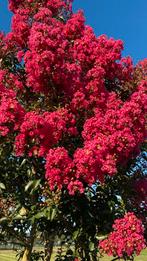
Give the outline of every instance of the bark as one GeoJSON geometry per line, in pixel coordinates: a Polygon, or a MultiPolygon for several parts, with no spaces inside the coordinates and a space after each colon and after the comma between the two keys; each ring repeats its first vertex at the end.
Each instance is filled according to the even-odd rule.
{"type": "Polygon", "coordinates": [[[30,261],[32,250],[30,247],[26,247],[23,255],[22,261],[30,261]]]}
{"type": "Polygon", "coordinates": [[[25,247],[24,254],[23,253],[22,261],[30,261],[31,257],[31,255],[34,243],[36,232],[36,225],[35,223],[32,227],[30,234],[30,239],[29,237],[28,243],[25,247]]]}
{"type": "Polygon", "coordinates": [[[51,260],[51,256],[53,251],[54,244],[55,236],[54,234],[51,238],[49,235],[45,235],[44,249],[45,257],[44,261],[50,261],[51,260]]]}

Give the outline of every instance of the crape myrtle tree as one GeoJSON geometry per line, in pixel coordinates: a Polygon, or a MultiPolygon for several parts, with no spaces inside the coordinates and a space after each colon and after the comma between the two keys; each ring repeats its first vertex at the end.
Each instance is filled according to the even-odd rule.
{"type": "Polygon", "coordinates": [[[32,253],[35,238],[39,236],[44,243],[44,260],[50,260],[54,242],[60,238],[61,245],[56,260],[80,260],[84,261],[97,260],[103,252],[116,257],[131,258],[145,247],[144,230],[141,222],[138,217],[146,224],[144,204],[146,204],[146,191],[147,181],[142,168],[137,168],[136,158],[145,147],[144,143],[146,135],[145,122],[145,115],[147,107],[147,83],[146,79],[147,61],[145,60],[134,66],[131,57],[122,58],[123,44],[121,40],[108,39],[105,35],[96,37],[91,27],[86,25],[84,16],[82,11],[72,13],[72,0],[9,0],[9,9],[13,12],[11,31],[7,34],[0,33],[0,183],[0,240],[5,241],[16,242],[24,247],[22,261],[38,260],[39,253],[32,253]],[[113,232],[103,241],[97,242],[111,231],[113,222],[113,232]],[[67,253],[61,252],[66,241],[67,253]]]}

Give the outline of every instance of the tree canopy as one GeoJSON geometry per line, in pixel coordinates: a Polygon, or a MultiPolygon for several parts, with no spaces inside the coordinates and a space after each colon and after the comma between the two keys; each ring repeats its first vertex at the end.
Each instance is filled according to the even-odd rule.
{"type": "MultiPolygon", "coordinates": [[[[126,261],[128,257],[139,253],[145,247],[144,230],[139,217],[145,226],[146,222],[146,203],[147,179],[145,173],[146,155],[145,151],[147,96],[147,59],[134,66],[131,57],[122,57],[123,44],[122,40],[115,40],[104,35],[96,37],[92,28],[85,24],[85,18],[82,11],[73,14],[71,0],[9,0],[9,8],[13,13],[11,30],[8,34],[0,33],[0,167],[1,171],[0,180],[0,226],[1,240],[5,241],[8,238],[17,240],[24,248],[23,261],[34,260],[32,250],[35,238],[39,235],[45,246],[44,260],[50,260],[54,240],[60,238],[61,244],[67,242],[70,250],[63,257],[61,252],[55,260],[98,260],[99,251],[98,242],[100,238],[106,236],[112,229],[113,222],[128,222],[127,231],[128,235],[127,242],[131,247],[127,251],[124,244],[122,252],[112,250],[112,255],[122,256],[126,261]],[[138,235],[134,244],[133,238],[137,236],[128,232],[139,223],[138,235]],[[138,155],[144,155],[144,160],[139,160],[138,155]],[[71,250],[73,243],[75,250],[71,250]]],[[[106,241],[99,244],[107,253],[106,244],[112,235],[117,242],[117,232],[112,232],[106,241]]],[[[123,229],[118,226],[119,233],[123,233],[123,229]]]]}

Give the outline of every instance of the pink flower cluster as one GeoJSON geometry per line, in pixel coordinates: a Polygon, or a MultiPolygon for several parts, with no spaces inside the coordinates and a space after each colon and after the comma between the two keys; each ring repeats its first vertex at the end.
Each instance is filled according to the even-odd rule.
{"type": "Polygon", "coordinates": [[[138,64],[138,70],[142,69],[143,77],[135,83],[134,76],[137,69],[133,67],[132,59],[130,57],[122,58],[120,53],[123,49],[123,44],[121,40],[108,39],[105,35],[96,37],[91,27],[85,25],[85,19],[82,11],[72,14],[71,0],[9,0],[9,8],[14,14],[12,21],[12,31],[5,36],[0,34],[0,73],[1,90],[0,95],[0,108],[1,116],[0,121],[1,135],[7,135],[10,131],[15,140],[14,145],[17,156],[24,154],[28,156],[44,157],[45,161],[46,176],[51,189],[66,187],[71,195],[78,191],[82,193],[86,185],[91,185],[96,181],[104,182],[106,175],[113,176],[118,172],[118,168],[126,164],[129,159],[134,157],[139,153],[140,147],[146,136],[145,125],[145,116],[147,105],[146,61],[138,64]],[[118,94],[120,90],[125,90],[127,84],[135,91],[123,101],[118,94]],[[11,73],[7,67],[7,59],[12,64],[11,73]],[[17,65],[13,66],[16,59],[17,65]]]}
{"type": "Polygon", "coordinates": [[[16,137],[15,143],[16,153],[19,156],[23,154],[24,153],[28,153],[29,156],[35,155],[42,156],[40,157],[46,156],[46,155],[49,150],[53,145],[57,145],[60,140],[66,135],[73,136],[77,134],[77,130],[75,126],[75,120],[72,114],[67,111],[69,110],[63,109],[59,109],[59,110],[52,112],[46,112],[42,114],[33,111],[26,113],[23,122],[20,127],[20,132],[16,137]]]}
{"type": "Polygon", "coordinates": [[[41,92],[50,95],[54,92],[56,96],[64,94],[64,99],[71,97],[75,98],[80,91],[82,95],[85,95],[86,104],[92,105],[99,104],[105,92],[104,76],[109,81],[111,80],[113,85],[120,84],[131,79],[133,68],[132,61],[129,57],[121,59],[121,51],[123,48],[123,44],[121,40],[109,39],[105,36],[96,37],[92,29],[84,24],[85,19],[81,11],[75,14],[71,13],[65,24],[64,17],[70,8],[71,1],[63,1],[59,0],[49,1],[18,1],[10,0],[10,7],[15,13],[12,22],[12,32],[7,37],[18,49],[19,55],[22,48],[24,52],[25,67],[27,75],[27,85],[35,92],[41,92]],[[61,11],[65,8],[63,15],[61,11]],[[32,6],[34,11],[32,13],[32,6]],[[120,58],[121,60],[117,62],[120,58]]]}
{"type": "Polygon", "coordinates": [[[7,136],[8,134],[12,134],[13,132],[18,130],[25,114],[25,110],[23,108],[17,100],[15,92],[12,90],[7,90],[3,84],[1,82],[0,87],[0,135],[3,136],[7,136]]]}
{"type": "Polygon", "coordinates": [[[19,92],[20,93],[21,93],[23,89],[23,84],[21,80],[20,80],[18,76],[10,72],[8,71],[10,70],[4,69],[2,70],[0,70],[0,77],[1,87],[3,91],[3,93],[5,93],[9,90],[13,90],[15,94],[13,95],[17,97],[19,92]]]}
{"type": "Polygon", "coordinates": [[[14,42],[14,43],[17,42],[18,47],[23,48],[27,48],[27,43],[29,34],[30,26],[29,19],[29,15],[27,11],[20,11],[19,13],[15,14],[12,18],[12,32],[10,32],[7,36],[7,40],[14,42]]]}
{"type": "Polygon", "coordinates": [[[82,28],[84,28],[84,19],[82,13],[80,12],[69,19],[65,25],[63,22],[52,17],[52,13],[50,9],[46,8],[40,8],[38,13],[34,15],[34,22],[30,30],[30,34],[28,40],[28,46],[29,50],[25,54],[24,59],[26,67],[27,79],[27,84],[36,92],[41,92],[50,95],[55,91],[55,95],[63,95],[61,94],[72,95],[81,85],[81,81],[80,77],[82,73],[81,68],[72,56],[73,50],[70,35],[76,35],[76,38],[83,31],[82,28]],[[73,26],[70,24],[73,23],[73,26]]]}
{"type": "Polygon", "coordinates": [[[43,1],[37,0],[9,0],[9,8],[12,12],[16,13],[18,11],[22,9],[26,9],[27,7],[30,11],[35,12],[33,11],[43,6],[47,7],[51,9],[54,15],[55,15],[64,8],[67,9],[67,6],[70,11],[71,7],[72,0],[41,0],[43,1]]]}
{"type": "Polygon", "coordinates": [[[86,120],[83,129],[82,135],[84,139],[84,144],[83,148],[78,148],[74,155],[74,161],[76,165],[78,177],[83,177],[86,182],[90,184],[97,180],[104,181],[104,175],[107,174],[111,176],[117,172],[117,168],[119,164],[123,165],[127,162],[128,158],[135,156],[139,149],[138,145],[142,143],[144,139],[146,134],[145,123],[145,113],[147,105],[147,97],[146,92],[147,86],[145,82],[139,87],[138,92],[133,93],[130,99],[124,103],[120,100],[115,97],[117,96],[111,93],[103,110],[96,109],[94,117],[92,117],[86,120]]]}
{"type": "Polygon", "coordinates": [[[75,179],[73,171],[74,165],[72,160],[69,156],[67,151],[63,147],[59,147],[56,149],[50,149],[46,159],[46,177],[49,182],[51,190],[52,188],[53,190],[56,186],[59,189],[66,185],[70,195],[76,194],[74,193],[77,191],[78,191],[83,194],[84,190],[82,183],[78,180],[73,180],[75,179]]]}
{"type": "Polygon", "coordinates": [[[118,219],[115,220],[113,227],[114,231],[110,233],[107,239],[100,241],[99,246],[100,250],[110,256],[126,257],[130,257],[134,255],[139,255],[140,253],[146,246],[145,240],[143,235],[144,231],[142,224],[142,222],[133,214],[135,213],[129,213],[125,214],[124,218],[118,219]]]}

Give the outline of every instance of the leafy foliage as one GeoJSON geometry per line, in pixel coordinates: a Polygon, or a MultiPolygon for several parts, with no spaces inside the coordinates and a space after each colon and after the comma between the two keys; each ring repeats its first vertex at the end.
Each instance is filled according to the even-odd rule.
{"type": "Polygon", "coordinates": [[[140,155],[141,149],[145,151],[147,95],[146,67],[146,59],[134,67],[131,57],[122,57],[123,44],[121,40],[108,39],[105,35],[96,37],[91,27],[86,25],[84,16],[82,11],[72,13],[72,1],[68,0],[31,0],[9,0],[9,9],[13,12],[12,23],[12,30],[6,35],[0,33],[0,178],[0,226],[1,240],[7,239],[16,241],[24,247],[23,258],[28,261],[39,258],[40,253],[32,253],[35,238],[39,235],[45,246],[44,257],[46,261],[50,260],[54,241],[59,237],[61,245],[59,250],[66,243],[68,250],[65,255],[61,250],[58,254],[57,260],[72,260],[80,257],[82,261],[98,260],[98,240],[110,232],[115,219],[123,216],[126,211],[133,211],[145,223],[146,187],[145,166],[140,168],[142,161],[135,158],[140,155]],[[139,196],[134,200],[132,196],[137,192],[139,196]],[[74,250],[70,250],[73,243],[74,250]]]}

